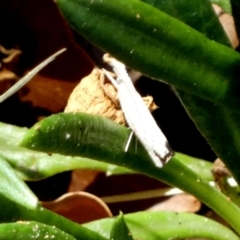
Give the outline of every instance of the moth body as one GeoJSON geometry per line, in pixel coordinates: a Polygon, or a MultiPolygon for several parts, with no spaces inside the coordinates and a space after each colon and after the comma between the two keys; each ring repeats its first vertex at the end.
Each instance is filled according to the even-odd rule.
{"type": "Polygon", "coordinates": [[[124,65],[116,60],[112,58],[106,62],[113,66],[113,69],[117,76],[116,82],[110,74],[105,71],[105,73],[108,78],[113,84],[117,88],[119,101],[127,123],[134,133],[136,135],[147,151],[152,160],[157,167],[162,167],[174,154],[166,138],[156,123],[150,112],[135,88],[125,69],[124,65]]]}

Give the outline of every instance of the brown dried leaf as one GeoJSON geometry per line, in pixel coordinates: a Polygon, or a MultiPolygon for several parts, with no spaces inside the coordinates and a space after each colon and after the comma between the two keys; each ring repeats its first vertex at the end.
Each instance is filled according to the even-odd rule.
{"type": "Polygon", "coordinates": [[[23,52],[18,49],[9,49],[9,50],[4,48],[1,44],[0,47],[0,52],[6,56],[1,59],[1,64],[5,66],[7,69],[12,70],[10,69],[14,70],[15,68],[16,62],[20,61],[19,60],[19,57],[22,53],[23,52]]]}
{"type": "Polygon", "coordinates": [[[85,170],[76,170],[72,171],[71,180],[68,190],[70,192],[82,191],[86,189],[90,184],[94,182],[99,173],[99,171],[91,170],[87,170],[83,169],[85,170]]]}
{"type": "MultiPolygon", "coordinates": [[[[71,94],[69,98],[68,103],[65,109],[65,112],[85,112],[91,114],[99,115],[110,119],[120,124],[125,125],[126,123],[118,100],[116,88],[111,84],[105,76],[104,72],[96,67],[91,74],[81,80],[81,81],[71,94]]],[[[143,99],[150,111],[154,111],[157,107],[153,100],[154,99],[150,96],[143,98],[143,99]]]]}
{"type": "Polygon", "coordinates": [[[187,194],[188,193],[185,193],[181,194],[175,195],[171,197],[164,201],[154,205],[147,210],[154,211],[165,211],[184,212],[198,212],[201,206],[201,202],[196,198],[191,195],[187,194]]]}
{"type": "Polygon", "coordinates": [[[213,3],[213,7],[217,16],[218,16],[221,23],[230,41],[233,48],[235,48],[239,45],[239,41],[237,36],[236,29],[235,29],[233,17],[229,14],[224,12],[220,7],[214,4],[213,3]]]}
{"type": "Polygon", "coordinates": [[[16,49],[5,49],[1,44],[0,47],[0,52],[3,56],[0,60],[0,92],[1,94],[7,90],[10,87],[18,80],[18,77],[16,73],[17,66],[19,62],[19,56],[22,52],[20,50],[16,49]]]}
{"type": "Polygon", "coordinates": [[[84,112],[92,114],[99,115],[111,119],[116,122],[122,124],[126,124],[121,109],[115,105],[115,101],[111,99],[117,98],[117,93],[113,86],[112,87],[109,83],[106,87],[106,91],[104,88],[105,76],[102,70],[95,68],[91,74],[81,80],[81,81],[71,94],[64,112],[84,112]]]}
{"type": "MultiPolygon", "coordinates": [[[[227,168],[220,158],[216,159],[213,165],[212,172],[213,175],[215,180],[216,186],[226,195],[231,198],[233,198],[233,202],[235,197],[234,195],[234,191],[231,187],[228,182],[228,178],[232,176],[230,171],[227,168]]],[[[238,193],[235,195],[237,195],[236,199],[238,203],[239,201],[238,193]]]]}
{"type": "Polygon", "coordinates": [[[63,195],[59,198],[53,201],[47,202],[41,202],[42,206],[54,212],[80,224],[96,220],[103,218],[112,216],[111,212],[105,203],[100,199],[94,195],[86,192],[75,192],[69,193],[63,195]]]}
{"type": "Polygon", "coordinates": [[[231,174],[230,172],[225,165],[221,160],[222,159],[217,158],[214,163],[213,165],[212,172],[214,176],[216,183],[220,178],[224,177],[228,177],[232,175],[231,174]]]}

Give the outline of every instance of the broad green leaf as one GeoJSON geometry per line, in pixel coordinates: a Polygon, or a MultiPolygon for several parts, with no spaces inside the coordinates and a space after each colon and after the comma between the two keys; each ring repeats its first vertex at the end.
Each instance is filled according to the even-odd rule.
{"type": "Polygon", "coordinates": [[[240,169],[236,168],[240,153],[240,130],[238,113],[239,99],[237,92],[239,82],[237,78],[240,66],[240,55],[235,51],[216,42],[218,41],[225,45],[229,46],[229,42],[212,9],[209,1],[205,0],[187,1],[163,1],[145,0],[148,4],[137,0],[105,1],[96,0],[92,2],[85,0],[57,0],[58,4],[64,16],[73,27],[90,41],[115,56],[129,66],[153,78],[161,79],[175,87],[182,102],[190,116],[216,153],[225,163],[232,172],[235,179],[240,183],[240,169]],[[153,8],[150,3],[162,10],[153,8]],[[185,22],[188,26],[179,21],[185,22]]]}
{"type": "Polygon", "coordinates": [[[156,79],[161,79],[167,83],[175,87],[215,103],[230,104],[239,104],[239,96],[236,91],[238,80],[238,72],[240,65],[240,55],[233,50],[223,45],[209,39],[199,32],[165,13],[145,3],[138,0],[96,0],[92,1],[84,0],[58,0],[57,2],[61,11],[71,25],[75,29],[94,44],[112,54],[131,68],[138,70],[144,74],[156,79]]]}
{"type": "MultiPolygon", "coordinates": [[[[215,104],[175,88],[180,99],[189,115],[203,135],[210,144],[216,153],[225,163],[232,173],[236,180],[240,183],[240,169],[235,167],[238,165],[240,142],[240,132],[238,108],[237,106],[235,111],[233,106],[228,107],[215,104]]],[[[188,0],[182,1],[175,0],[165,1],[143,0],[146,2],[153,5],[161,10],[191,26],[211,39],[219,42],[228,46],[230,46],[230,44],[223,29],[220,25],[218,20],[208,0],[197,0],[189,2],[188,0]]]]}
{"type": "Polygon", "coordinates": [[[218,18],[213,10],[212,6],[209,0],[196,0],[192,1],[184,0],[179,1],[177,0],[170,0],[166,1],[162,0],[141,0],[168,14],[193,28],[212,40],[216,40],[221,43],[230,46],[230,42],[220,23],[218,18]]]}
{"type": "Polygon", "coordinates": [[[214,178],[212,172],[213,164],[210,162],[197,158],[192,157],[181,153],[175,153],[175,154],[174,158],[185,165],[196,173],[203,178],[209,181],[214,181],[214,178]]]}
{"type": "MultiPolygon", "coordinates": [[[[0,132],[2,133],[0,136],[0,156],[10,164],[21,179],[30,181],[42,179],[49,177],[55,174],[70,170],[79,169],[91,169],[106,172],[107,175],[120,174],[133,174],[134,172],[128,169],[107,163],[96,161],[92,159],[80,157],[63,156],[58,154],[54,154],[50,155],[45,153],[34,151],[18,146],[18,144],[27,132],[27,129],[3,123],[0,123],[0,132]]],[[[206,161],[178,153],[175,157],[180,161],[205,178],[210,181],[212,181],[213,177],[211,173],[212,164],[206,161]]]]}
{"type": "MultiPolygon", "coordinates": [[[[37,199],[33,193],[32,193],[24,182],[16,176],[16,174],[14,171],[6,161],[1,158],[0,159],[0,204],[1,208],[4,204],[9,206],[8,207],[11,212],[11,205],[17,205],[20,207],[34,209],[36,208],[38,203],[37,199]]],[[[7,211],[3,208],[4,209],[1,213],[1,215],[5,215],[7,211]]]]}
{"type": "Polygon", "coordinates": [[[34,239],[38,240],[43,239],[54,239],[77,240],[74,237],[62,231],[54,226],[51,226],[47,225],[37,222],[31,221],[33,222],[20,221],[19,222],[9,223],[0,224],[0,240],[30,240],[34,239]]]}
{"type": "Polygon", "coordinates": [[[182,101],[184,102],[185,108],[189,115],[195,123],[198,128],[217,154],[220,159],[225,163],[228,168],[232,173],[239,185],[240,181],[240,169],[237,167],[238,165],[240,142],[240,131],[239,120],[240,115],[238,111],[233,112],[229,110],[229,108],[212,104],[199,98],[195,98],[188,94],[183,92],[178,92],[182,101]]]}
{"type": "Polygon", "coordinates": [[[219,6],[225,11],[229,13],[231,13],[232,9],[230,1],[232,0],[211,0],[212,3],[215,4],[219,6]]]}
{"type": "Polygon", "coordinates": [[[1,211],[0,220],[3,223],[19,221],[34,221],[48,225],[53,227],[54,226],[59,229],[71,235],[77,239],[82,240],[82,239],[89,240],[106,240],[106,238],[102,236],[98,233],[88,229],[82,226],[54,213],[43,208],[38,205],[35,209],[25,206],[19,206],[21,205],[16,203],[12,203],[9,201],[3,200],[3,197],[1,197],[0,200],[1,211]]]}
{"type": "Polygon", "coordinates": [[[123,150],[130,134],[130,130],[107,119],[97,116],[82,113],[74,114],[61,113],[47,118],[37,124],[28,131],[21,143],[22,146],[40,151],[86,157],[125,167],[165,182],[171,185],[179,188],[194,195],[228,221],[236,231],[240,233],[240,209],[224,195],[216,189],[210,186],[208,182],[174,157],[162,168],[157,168],[152,162],[146,151],[137,139],[133,137],[127,153],[123,150]]]}
{"type": "MultiPolygon", "coordinates": [[[[193,0],[195,1],[191,1],[187,2],[190,4],[186,5],[186,1],[178,1],[178,2],[174,0],[165,1],[163,0],[146,0],[148,1],[143,0],[141,1],[148,2],[152,5],[161,9],[160,7],[163,5],[167,5],[169,6],[169,10],[173,12],[172,13],[174,13],[173,9],[179,9],[182,13],[184,9],[184,11],[183,15],[191,14],[195,16],[196,12],[202,11],[201,10],[201,8],[196,8],[194,12],[192,11],[192,7],[188,8],[190,6],[188,5],[193,5],[198,6],[196,5],[200,2],[193,0]],[[183,7],[183,9],[176,8],[176,6],[177,4],[179,8],[179,5],[183,7]]],[[[205,1],[205,0],[201,2],[205,5],[209,5],[210,2],[219,6],[226,12],[231,13],[231,5],[230,1],[232,0],[215,0],[205,1]]],[[[165,7],[163,11],[167,11],[165,7]]],[[[173,14],[169,14],[171,15],[173,14]]]]}
{"type": "Polygon", "coordinates": [[[62,156],[58,154],[54,154],[50,157],[48,154],[34,151],[24,148],[18,146],[18,144],[26,133],[28,129],[6,124],[0,122],[0,156],[8,162],[14,169],[18,175],[21,179],[30,181],[35,180],[46,178],[58,173],[65,171],[76,169],[92,169],[106,172],[108,175],[115,174],[132,173],[129,170],[112,165],[92,160],[85,158],[78,157],[62,156]]]}
{"type": "MultiPolygon", "coordinates": [[[[124,217],[122,213],[120,213],[120,214],[115,220],[112,226],[111,232],[110,235],[110,239],[113,240],[134,240],[134,239],[131,232],[126,223],[124,219],[124,217]]],[[[139,221],[141,221],[140,219],[139,221]]]]}
{"type": "MultiPolygon", "coordinates": [[[[240,239],[231,230],[214,221],[204,217],[189,213],[160,212],[137,212],[139,213],[128,214],[124,215],[124,218],[133,235],[135,239],[147,240],[151,239],[152,240],[179,239],[200,238],[204,238],[215,240],[234,240],[240,239]]],[[[99,232],[103,236],[108,237],[111,230],[111,228],[114,223],[114,219],[102,219],[104,220],[94,221],[83,225],[93,230],[99,232]]]]}
{"type": "Polygon", "coordinates": [[[0,217],[0,223],[12,222],[19,221],[36,221],[50,225],[55,226],[60,229],[72,235],[78,239],[94,240],[97,239],[104,240],[106,239],[93,232],[77,224],[43,208],[38,204],[38,200],[23,181],[17,177],[13,169],[9,165],[9,164],[2,159],[0,159],[0,208],[1,212],[0,217]]]}

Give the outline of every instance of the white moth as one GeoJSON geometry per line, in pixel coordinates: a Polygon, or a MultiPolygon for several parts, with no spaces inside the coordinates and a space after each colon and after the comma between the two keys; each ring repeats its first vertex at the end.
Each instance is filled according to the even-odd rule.
{"type": "Polygon", "coordinates": [[[38,65],[25,76],[16,83],[9,89],[3,94],[0,97],[0,103],[4,101],[9,97],[19,90],[26,84],[42,69],[52,61],[59,55],[66,50],[65,48],[55,53],[38,65]]]}
{"type": "MultiPolygon", "coordinates": [[[[104,57],[105,62],[112,66],[117,77],[115,81],[112,76],[104,69],[103,69],[107,77],[112,83],[118,91],[118,96],[122,110],[124,114],[126,121],[131,129],[135,134],[143,145],[147,151],[153,162],[156,166],[161,168],[163,164],[167,163],[174,154],[166,138],[156,123],[150,112],[140,96],[135,89],[131,80],[126,72],[125,65],[113,58],[106,54],[104,57]]],[[[128,141],[127,146],[128,146],[130,141],[128,141]]]]}

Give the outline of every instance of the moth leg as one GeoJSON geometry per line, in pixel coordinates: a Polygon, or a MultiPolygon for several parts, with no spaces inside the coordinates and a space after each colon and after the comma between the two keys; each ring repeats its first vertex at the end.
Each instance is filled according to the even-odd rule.
{"type": "Polygon", "coordinates": [[[118,91],[118,85],[116,81],[109,73],[110,72],[107,72],[103,67],[102,69],[104,73],[108,79],[113,85],[118,91]]]}
{"type": "Polygon", "coordinates": [[[125,146],[124,152],[127,152],[132,139],[133,133],[133,132],[132,130],[129,136],[128,140],[125,146]]]}

